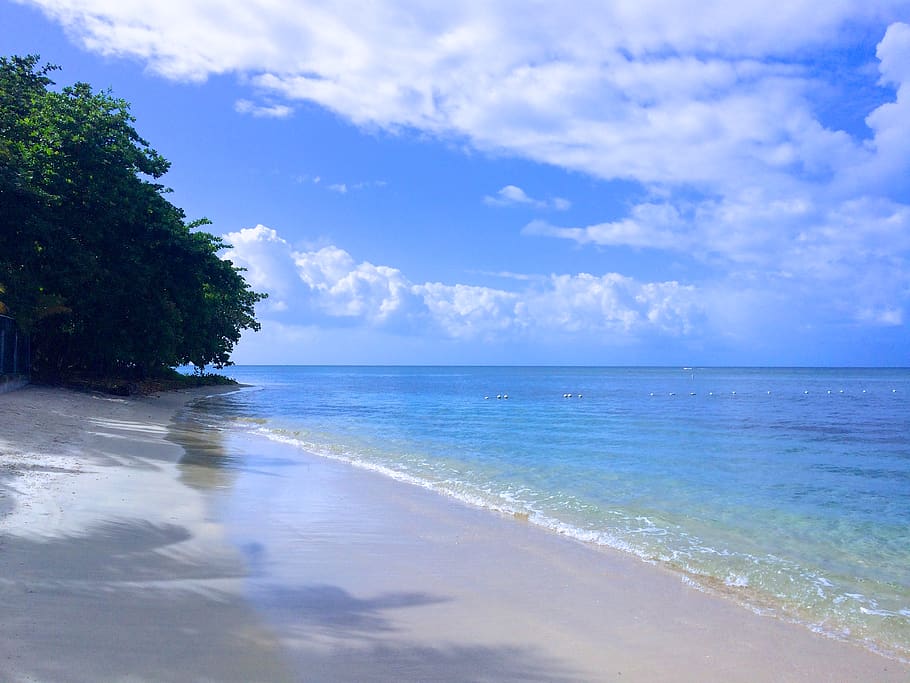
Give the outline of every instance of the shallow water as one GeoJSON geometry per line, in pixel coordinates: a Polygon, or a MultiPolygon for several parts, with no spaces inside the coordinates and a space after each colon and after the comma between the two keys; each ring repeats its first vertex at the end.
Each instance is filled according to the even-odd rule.
{"type": "Polygon", "coordinates": [[[527,516],[531,522],[669,566],[702,587],[726,593],[745,604],[905,659],[910,651],[910,370],[837,369],[463,368],[235,367],[229,373],[254,388],[197,404],[197,418],[375,470],[481,506],[527,516]]]}

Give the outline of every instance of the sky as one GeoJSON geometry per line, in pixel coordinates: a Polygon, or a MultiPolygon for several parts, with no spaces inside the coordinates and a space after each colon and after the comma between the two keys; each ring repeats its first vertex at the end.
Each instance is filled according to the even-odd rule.
{"type": "Polygon", "coordinates": [[[262,331],[244,334],[232,357],[239,364],[411,364],[909,366],[910,358],[910,0],[792,0],[786,3],[672,0],[395,2],[155,0],[0,0],[0,55],[35,54],[63,68],[54,75],[59,87],[82,80],[130,101],[138,132],[173,164],[164,181],[190,220],[206,216],[255,290],[270,294],[256,309],[262,331]]]}

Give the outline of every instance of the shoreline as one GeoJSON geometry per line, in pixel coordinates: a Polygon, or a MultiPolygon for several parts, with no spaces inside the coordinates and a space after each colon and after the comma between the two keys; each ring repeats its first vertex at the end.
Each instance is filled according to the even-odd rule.
{"type": "Polygon", "coordinates": [[[284,641],[296,662],[323,672],[317,680],[474,680],[470,662],[475,658],[498,671],[490,680],[687,680],[697,681],[866,680],[906,680],[910,667],[855,645],[816,634],[801,626],[751,612],[733,601],[687,585],[678,574],[613,549],[596,546],[366,470],[244,433],[226,436],[227,453],[256,453],[234,484],[234,514],[240,516],[268,485],[271,505],[265,518],[228,519],[238,545],[254,546],[259,572],[250,579],[250,596],[284,639],[302,617],[293,607],[326,612],[303,617],[309,631],[317,633],[316,644],[284,641]],[[362,628],[360,604],[416,602],[369,616],[379,623],[362,628]],[[281,461],[284,474],[279,485],[268,482],[260,463],[281,461]],[[357,666],[351,679],[334,672],[347,666],[357,666]],[[369,675],[379,661],[387,677],[369,675]],[[306,547],[301,553],[288,552],[290,542],[306,547]],[[415,652],[435,665],[416,661],[415,652]]]}
{"type": "Polygon", "coordinates": [[[0,645],[0,672],[12,680],[217,680],[768,680],[908,680],[910,665],[811,632],[799,626],[749,612],[732,601],[685,585],[678,575],[610,549],[591,546],[514,518],[473,507],[434,492],[250,435],[210,432],[175,418],[190,401],[213,390],[143,399],[112,399],[35,387],[0,396],[0,410],[12,416],[12,430],[0,434],[0,472],[15,466],[20,474],[2,477],[8,497],[0,499],[0,557],[7,564],[0,581],[5,639],[0,645]]]}
{"type": "Polygon", "coordinates": [[[530,526],[546,534],[557,536],[587,548],[592,552],[614,555],[642,566],[645,572],[656,571],[673,577],[689,587],[711,598],[723,601],[761,617],[799,628],[831,641],[855,648],[900,665],[910,667],[910,659],[901,652],[881,646],[869,639],[851,638],[849,633],[826,629],[823,625],[812,621],[810,616],[788,611],[767,595],[735,584],[731,585],[716,577],[692,572],[668,562],[650,558],[620,546],[591,539],[592,535],[552,518],[493,504],[412,475],[399,472],[386,466],[369,463],[346,456],[310,451],[293,439],[276,438],[272,435],[258,434],[254,438],[264,438],[283,447],[290,446],[302,457],[324,460],[392,481],[397,485],[420,490],[441,498],[449,505],[460,506],[505,520],[507,524],[513,522],[530,526]]]}

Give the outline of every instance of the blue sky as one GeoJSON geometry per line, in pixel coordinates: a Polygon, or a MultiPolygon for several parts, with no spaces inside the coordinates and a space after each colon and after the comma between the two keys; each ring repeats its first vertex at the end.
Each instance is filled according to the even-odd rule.
{"type": "Polygon", "coordinates": [[[765,2],[378,2],[373,3],[266,0],[222,4],[194,0],[0,0],[0,54],[36,53],[63,68],[57,83],[89,82],[131,102],[138,129],[173,165],[165,181],[189,218],[208,217],[234,247],[226,256],[247,268],[251,285],[271,295],[257,310],[263,331],[244,336],[233,357],[238,363],[784,365],[910,365],[910,0],[836,3],[796,0],[769,12],[765,2]]]}

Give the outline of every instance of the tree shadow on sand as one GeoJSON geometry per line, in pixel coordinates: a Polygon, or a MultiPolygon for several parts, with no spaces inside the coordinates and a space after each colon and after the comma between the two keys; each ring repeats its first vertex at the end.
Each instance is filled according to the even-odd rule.
{"type": "MultiPolygon", "coordinates": [[[[403,642],[387,645],[376,645],[366,648],[340,648],[321,654],[307,654],[300,657],[298,664],[299,680],[329,683],[352,681],[369,682],[415,682],[516,683],[579,683],[589,679],[573,671],[563,663],[543,655],[530,648],[501,646],[472,646],[448,645],[428,647],[403,642]]],[[[605,675],[597,680],[606,680],[609,676],[605,675]]]]}
{"type": "Polygon", "coordinates": [[[429,606],[449,602],[449,598],[422,593],[390,592],[364,598],[354,596],[338,586],[314,585],[296,588],[280,587],[262,587],[256,591],[255,601],[277,626],[282,641],[296,664],[301,680],[340,681],[518,681],[565,683],[585,680],[567,664],[527,647],[500,645],[414,642],[400,635],[393,616],[396,611],[429,606]]]}
{"type": "Polygon", "coordinates": [[[102,524],[78,535],[38,538],[5,535],[0,542],[0,680],[73,681],[77,683],[122,680],[163,681],[295,681],[275,639],[240,594],[239,587],[245,573],[242,563],[232,554],[213,555],[187,541],[192,533],[180,526],[126,521],[102,524]]]}
{"type": "Polygon", "coordinates": [[[6,555],[25,558],[20,566],[27,567],[17,578],[34,585],[51,585],[76,590],[81,584],[91,591],[103,585],[106,591],[117,590],[117,583],[153,582],[234,577],[239,578],[245,575],[243,564],[229,555],[205,554],[191,544],[184,546],[194,536],[186,527],[173,524],[157,524],[136,520],[111,520],[94,526],[86,533],[34,538],[6,537],[0,546],[6,555]]]}
{"type": "Polygon", "coordinates": [[[187,681],[545,681],[564,682],[581,680],[562,664],[529,648],[412,642],[396,632],[394,613],[446,602],[447,597],[402,591],[359,598],[334,585],[318,585],[270,591],[263,605],[266,615],[277,615],[276,624],[267,624],[236,588],[243,569],[230,560],[172,553],[172,546],[188,539],[188,531],[176,525],[118,522],[94,528],[84,535],[41,539],[12,536],[0,536],[0,680],[89,681],[136,680],[172,683],[187,681]]]}
{"type": "Polygon", "coordinates": [[[392,622],[385,613],[390,610],[418,607],[447,602],[445,598],[418,592],[403,592],[385,593],[369,598],[357,598],[341,588],[329,585],[316,585],[297,588],[270,589],[266,593],[257,595],[255,602],[284,624],[291,624],[298,628],[311,630],[318,629],[321,633],[339,636],[353,636],[395,631],[392,622]]]}

